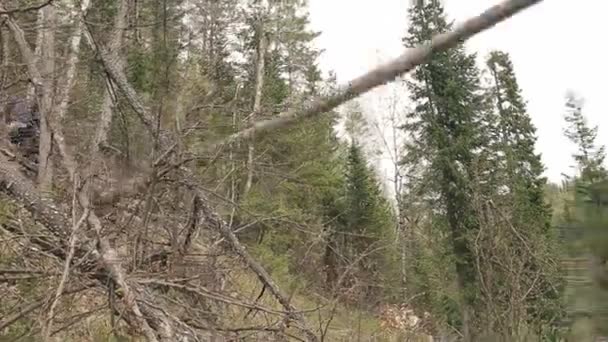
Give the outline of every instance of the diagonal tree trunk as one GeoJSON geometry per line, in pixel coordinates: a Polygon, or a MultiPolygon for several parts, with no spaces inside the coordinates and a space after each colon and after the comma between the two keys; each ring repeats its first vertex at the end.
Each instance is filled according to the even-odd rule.
{"type": "Polygon", "coordinates": [[[125,73],[124,68],[117,55],[112,53],[108,48],[97,44],[93,37],[90,29],[86,24],[84,16],[80,15],[80,20],[85,23],[86,29],[84,33],[87,43],[92,50],[96,53],[98,58],[106,72],[110,82],[116,86],[123,94],[127,99],[129,104],[150,133],[154,136],[156,129],[155,120],[150,110],[145,106],[143,101],[137,92],[129,82],[125,73]]]}
{"type": "MultiPolygon", "coordinates": [[[[121,69],[124,62],[120,52],[122,46],[124,33],[127,23],[127,19],[129,11],[129,0],[121,0],[118,6],[118,11],[114,20],[114,24],[110,40],[108,47],[114,61],[119,64],[121,69]]],[[[106,80],[106,84],[102,106],[101,116],[99,122],[98,128],[94,138],[93,145],[94,150],[107,143],[107,135],[112,119],[112,114],[114,109],[115,101],[114,97],[112,93],[113,85],[111,81],[106,80]]],[[[79,20],[79,27],[83,28],[83,22],[79,20]]]]}

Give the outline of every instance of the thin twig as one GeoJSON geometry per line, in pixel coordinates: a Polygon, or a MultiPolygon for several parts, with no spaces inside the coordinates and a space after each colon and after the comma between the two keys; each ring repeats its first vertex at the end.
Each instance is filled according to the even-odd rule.
{"type": "Polygon", "coordinates": [[[46,326],[43,330],[43,341],[49,341],[52,329],[52,323],[55,309],[58,303],[60,297],[64,289],[66,283],[69,276],[70,265],[72,260],[74,256],[77,239],[77,233],[79,229],[84,223],[87,219],[89,215],[89,210],[87,207],[78,222],[73,226],[72,233],[70,238],[68,255],[67,255],[64,266],[64,270],[59,284],[53,300],[50,307],[47,318],[47,322],[46,326]]]}

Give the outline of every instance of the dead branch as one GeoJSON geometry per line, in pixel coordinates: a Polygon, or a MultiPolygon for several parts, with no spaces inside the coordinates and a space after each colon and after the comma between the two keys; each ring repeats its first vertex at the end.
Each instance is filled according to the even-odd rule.
{"type": "Polygon", "coordinates": [[[220,302],[232,305],[260,311],[276,315],[281,315],[290,314],[287,312],[274,310],[263,307],[255,303],[247,303],[231,297],[229,296],[214,292],[199,286],[195,287],[190,286],[173,282],[165,281],[154,279],[141,279],[136,282],[143,284],[148,284],[166,287],[170,287],[181,291],[194,294],[198,296],[208,298],[220,302]]]}
{"type": "Polygon", "coordinates": [[[55,1],[53,0],[47,0],[43,2],[35,5],[13,9],[6,10],[4,9],[0,10],[0,15],[10,15],[18,13],[23,13],[27,12],[40,10],[47,6],[51,5],[55,1]]]}
{"type": "MultiPolygon", "coordinates": [[[[25,306],[20,308],[13,314],[3,318],[0,321],[0,331],[8,327],[20,319],[47,303],[47,298],[41,298],[25,306]]],[[[90,283],[83,286],[77,288],[64,291],[62,294],[63,296],[76,293],[81,292],[90,288],[94,286],[94,283],[90,283]]]]}
{"type": "Polygon", "coordinates": [[[317,336],[308,328],[304,318],[290,302],[287,296],[281,290],[261,264],[260,264],[250,255],[224,220],[209,206],[208,201],[203,191],[199,189],[195,184],[191,184],[192,188],[201,199],[205,199],[201,203],[201,209],[208,221],[215,227],[237,255],[243,259],[248,266],[256,275],[263,285],[267,287],[270,292],[285,309],[289,314],[289,319],[295,321],[306,336],[308,340],[314,342],[318,341],[317,336]]]}
{"type": "MultiPolygon", "coordinates": [[[[92,245],[91,241],[85,241],[76,248],[75,254],[85,260],[74,266],[82,273],[106,286],[108,277],[115,282],[121,290],[120,300],[117,304],[125,314],[125,320],[144,333],[149,341],[158,341],[158,335],[161,341],[173,341],[187,338],[196,341],[196,336],[188,325],[163,310],[159,309],[154,303],[154,296],[146,289],[137,288],[128,284],[126,278],[126,274],[115,251],[111,246],[107,238],[101,235],[101,223],[92,210],[88,218],[89,224],[93,226],[98,239],[97,246],[92,245]]],[[[35,220],[43,225],[57,238],[50,241],[42,238],[32,239],[39,247],[50,252],[62,260],[66,260],[67,248],[66,243],[69,237],[67,229],[72,226],[69,220],[52,200],[39,197],[32,182],[20,174],[18,168],[0,153],[0,190],[25,207],[35,220]]],[[[78,200],[83,200],[80,191],[78,200]]]]}
{"type": "Polygon", "coordinates": [[[73,227],[69,243],[69,249],[68,254],[65,261],[64,270],[59,284],[49,310],[47,318],[47,322],[46,326],[43,330],[43,341],[48,341],[52,330],[52,323],[55,309],[58,303],[60,297],[63,291],[69,275],[70,267],[73,258],[75,253],[77,238],[77,234],[80,227],[82,226],[89,215],[89,211],[87,208],[77,223],[75,223],[73,227]]]}
{"type": "Polygon", "coordinates": [[[187,253],[192,243],[194,237],[197,230],[200,225],[200,204],[201,200],[198,196],[194,196],[192,203],[192,213],[190,217],[188,222],[185,227],[185,231],[183,243],[179,245],[180,252],[183,254],[187,253]]]}
{"type": "Polygon", "coordinates": [[[147,129],[153,136],[156,131],[154,117],[145,105],[136,91],[129,82],[124,71],[124,67],[117,54],[109,51],[95,40],[89,26],[86,22],[82,13],[79,20],[85,23],[85,29],[84,34],[89,47],[95,52],[107,75],[111,83],[116,85],[127,99],[130,105],[147,129]]]}

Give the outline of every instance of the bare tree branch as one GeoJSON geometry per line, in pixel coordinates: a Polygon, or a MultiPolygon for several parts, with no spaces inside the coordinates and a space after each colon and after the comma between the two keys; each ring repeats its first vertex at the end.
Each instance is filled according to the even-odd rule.
{"type": "Polygon", "coordinates": [[[288,318],[299,324],[301,329],[306,336],[308,341],[314,342],[318,341],[317,336],[308,328],[304,318],[290,302],[287,295],[282,292],[281,290],[261,264],[258,263],[247,251],[227,224],[208,204],[209,203],[203,191],[197,188],[196,184],[191,184],[196,193],[204,201],[201,201],[201,208],[204,213],[208,221],[218,229],[220,234],[228,243],[239,257],[241,257],[262,283],[285,309],[289,313],[288,318]]]}
{"type": "Polygon", "coordinates": [[[70,266],[75,253],[78,229],[83,225],[89,214],[89,210],[87,208],[77,223],[73,226],[69,244],[69,250],[65,261],[63,274],[50,307],[47,317],[46,327],[43,328],[43,341],[49,341],[50,336],[52,331],[54,312],[60,297],[62,294],[66,283],[69,276],[70,266]]]}
{"type": "Polygon", "coordinates": [[[85,37],[89,46],[97,55],[107,74],[110,81],[118,87],[128,100],[129,103],[149,132],[154,135],[156,130],[154,117],[148,108],[144,104],[138,93],[129,82],[124,71],[122,63],[117,54],[110,51],[106,48],[98,44],[95,40],[88,25],[87,25],[83,15],[81,13],[80,20],[86,24],[85,37]]]}
{"type": "Polygon", "coordinates": [[[55,1],[53,0],[47,0],[39,4],[14,9],[10,9],[8,10],[4,9],[0,10],[0,15],[10,15],[18,13],[23,13],[31,11],[36,11],[42,9],[47,6],[51,5],[55,1]]]}
{"type": "MultiPolygon", "coordinates": [[[[16,313],[7,316],[0,319],[0,332],[8,327],[20,319],[24,317],[35,310],[41,307],[48,302],[46,298],[42,298],[18,309],[16,313]]],[[[65,295],[77,293],[93,287],[94,285],[92,282],[83,286],[73,289],[63,291],[62,295],[65,295]]]]}

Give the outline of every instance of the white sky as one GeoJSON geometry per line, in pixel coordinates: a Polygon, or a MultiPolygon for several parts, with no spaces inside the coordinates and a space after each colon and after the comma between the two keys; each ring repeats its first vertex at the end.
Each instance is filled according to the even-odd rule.
{"type": "MultiPolygon", "coordinates": [[[[573,89],[585,98],[585,113],[591,124],[599,125],[599,142],[608,145],[608,88],[604,82],[608,82],[608,47],[605,42],[608,31],[608,22],[605,18],[608,8],[608,0],[547,0],[519,14],[489,30],[474,37],[466,43],[468,49],[479,53],[480,63],[490,50],[499,49],[510,52],[520,85],[528,102],[528,110],[537,129],[538,138],[537,149],[541,153],[547,170],[546,174],[551,181],[559,182],[562,172],[571,174],[573,148],[563,136],[563,111],[564,95],[567,89],[573,89]]],[[[400,42],[406,31],[407,7],[411,0],[309,0],[313,29],[323,31],[317,42],[319,47],[326,50],[321,59],[321,64],[325,71],[334,70],[341,84],[363,73],[376,64],[380,57],[395,57],[405,51],[400,42]]],[[[500,0],[443,0],[449,17],[459,22],[478,14],[500,0]]]]}

